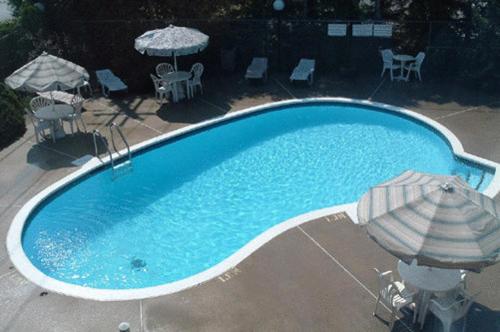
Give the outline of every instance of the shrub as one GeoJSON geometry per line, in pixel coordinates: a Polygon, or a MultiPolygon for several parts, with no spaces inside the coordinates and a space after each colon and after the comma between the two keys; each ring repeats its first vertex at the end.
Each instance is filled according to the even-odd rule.
{"type": "Polygon", "coordinates": [[[26,130],[24,114],[24,107],[23,103],[16,93],[10,89],[4,84],[0,82],[0,149],[4,148],[16,140],[24,134],[26,130]]]}

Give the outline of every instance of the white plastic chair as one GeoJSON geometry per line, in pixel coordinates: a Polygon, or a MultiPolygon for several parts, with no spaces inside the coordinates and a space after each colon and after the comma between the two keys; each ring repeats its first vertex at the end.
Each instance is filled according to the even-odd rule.
{"type": "Polygon", "coordinates": [[[73,123],[75,122],[77,126],[78,131],[80,131],[79,125],[78,124],[78,120],[82,124],[84,131],[87,132],[86,126],[81,115],[81,113],[85,99],[81,96],[77,94],[72,99],[70,104],[73,108],[73,113],[68,116],[61,119],[64,122],[68,122],[70,125],[71,133],[74,134],[73,123]]]}
{"type": "Polygon", "coordinates": [[[161,79],[152,74],[150,74],[150,76],[153,82],[155,90],[155,96],[158,102],[162,103],[167,99],[169,95],[172,91],[172,86],[168,82],[163,79],[161,79]]]}
{"type": "Polygon", "coordinates": [[[390,74],[390,78],[392,82],[393,81],[394,75],[393,71],[395,70],[399,70],[401,69],[401,65],[397,64],[394,63],[394,58],[393,60],[394,55],[391,49],[384,49],[380,51],[383,63],[383,68],[381,74],[382,78],[386,70],[389,70],[390,74]]]}
{"type": "Polygon", "coordinates": [[[418,77],[419,81],[422,81],[421,76],[420,70],[423,62],[426,56],[424,52],[419,52],[415,58],[415,62],[408,64],[410,65],[405,65],[404,69],[408,70],[407,71],[407,75],[406,79],[408,80],[411,72],[414,72],[417,77],[418,77]]]}
{"type": "Polygon", "coordinates": [[[53,100],[52,100],[39,96],[32,98],[30,102],[30,107],[33,113],[36,113],[37,110],[44,107],[53,105],[53,100]]]}
{"type": "MultiPolygon", "coordinates": [[[[50,130],[52,138],[52,141],[55,142],[55,126],[54,122],[50,121],[46,121],[38,118],[36,116],[36,112],[41,108],[53,105],[55,101],[39,96],[32,98],[30,102],[30,106],[32,113],[33,117],[38,120],[37,125],[39,126],[43,126],[43,128],[47,124],[50,130]],[[46,123],[42,125],[42,122],[46,123]]],[[[38,137],[37,135],[37,142],[39,142],[38,137]]],[[[32,123],[35,125],[35,122],[32,123]]]]}
{"type": "Polygon", "coordinates": [[[188,94],[191,99],[194,95],[196,88],[199,87],[200,89],[201,94],[203,94],[203,87],[201,81],[201,77],[203,73],[204,70],[204,66],[200,63],[195,63],[192,67],[190,71],[192,77],[188,80],[187,84],[188,88],[188,94]]]}
{"type": "Polygon", "coordinates": [[[112,71],[108,69],[103,69],[101,70],[97,70],[96,73],[97,80],[101,87],[104,96],[108,97],[110,92],[123,91],[128,90],[128,87],[121,79],[114,75],[112,71]]]}
{"type": "Polygon", "coordinates": [[[308,85],[310,86],[313,84],[314,80],[315,64],[315,60],[313,59],[300,59],[299,63],[298,64],[294,69],[290,77],[290,81],[297,81],[295,80],[307,81],[308,85]]]}
{"type": "Polygon", "coordinates": [[[251,63],[246,70],[245,79],[262,79],[263,81],[267,81],[268,75],[268,59],[264,57],[254,57],[251,63]]]}
{"type": "Polygon", "coordinates": [[[393,328],[397,312],[413,303],[413,298],[414,294],[407,289],[403,283],[395,280],[392,271],[380,272],[378,269],[374,268],[379,278],[379,290],[373,315],[376,316],[379,302],[381,302],[391,310],[391,316],[389,325],[390,331],[393,328]]]}
{"type": "MultiPolygon", "coordinates": [[[[461,318],[466,317],[467,313],[471,306],[474,301],[474,297],[467,294],[463,291],[460,291],[458,296],[447,297],[432,299],[429,305],[429,310],[443,323],[443,332],[449,332],[453,323],[461,318]]],[[[466,318],[465,318],[462,331],[465,331],[466,323],[466,318]]]]}
{"type": "Polygon", "coordinates": [[[80,95],[81,95],[81,89],[84,88],[89,91],[89,92],[92,97],[93,93],[93,90],[91,85],[89,81],[85,80],[84,79],[81,85],[77,87],[77,94],[80,95]]]}
{"type": "Polygon", "coordinates": [[[45,130],[48,130],[47,129],[52,132],[52,126],[50,122],[37,118],[34,114],[32,110],[26,109],[25,110],[33,125],[35,134],[36,142],[40,144],[40,137],[44,138],[46,134],[45,135],[45,130]]]}
{"type": "Polygon", "coordinates": [[[161,63],[156,66],[156,74],[161,78],[162,78],[169,73],[174,72],[175,70],[173,66],[169,63],[161,63]]]}

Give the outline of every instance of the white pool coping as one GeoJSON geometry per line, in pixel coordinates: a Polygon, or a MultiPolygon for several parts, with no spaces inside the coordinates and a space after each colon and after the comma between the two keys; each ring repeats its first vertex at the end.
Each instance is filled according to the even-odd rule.
{"type": "MultiPolygon", "coordinates": [[[[212,267],[188,278],[158,286],[135,289],[99,289],[71,284],[49,277],[36,268],[27,257],[22,247],[22,233],[25,223],[32,211],[50,195],[63,187],[102,166],[101,160],[93,158],[79,169],[44,189],[28,201],[15,216],[8,232],[6,246],[11,260],[19,272],[29,280],[39,286],[49,291],[79,298],[102,301],[112,301],[133,300],[156,297],[177,292],[200,284],[220,275],[234,267],[270,240],[288,230],[306,222],[335,213],[345,212],[357,224],[356,202],[348,204],[334,206],[306,213],[287,220],[270,228],[255,238],[229,257],[212,267]]],[[[225,121],[272,108],[316,102],[330,102],[373,107],[405,115],[418,120],[440,132],[448,141],[455,155],[466,160],[491,168],[495,173],[488,187],[483,193],[490,197],[494,197],[500,190],[500,164],[465,152],[461,143],[453,133],[442,125],[431,119],[418,113],[399,107],[370,101],[344,98],[308,98],[306,99],[295,99],[265,104],[232,113],[170,132],[132,146],[130,151],[135,152],[184,134],[225,121]]],[[[109,156],[102,159],[105,164],[110,163],[109,156]]],[[[123,155],[127,151],[123,150],[119,153],[123,155]]],[[[118,154],[112,156],[117,159],[118,154]]]]}

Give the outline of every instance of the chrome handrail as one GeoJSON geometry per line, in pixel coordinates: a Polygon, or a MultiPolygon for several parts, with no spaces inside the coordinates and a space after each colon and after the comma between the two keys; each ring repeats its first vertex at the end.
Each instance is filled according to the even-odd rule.
{"type": "Polygon", "coordinates": [[[107,142],[99,131],[98,129],[94,129],[92,133],[93,135],[93,139],[95,155],[98,159],[102,161],[99,155],[97,144],[97,138],[99,138],[101,142],[105,147],[108,154],[111,162],[112,168],[114,168],[114,162],[112,154],[110,150],[107,142]]]}
{"type": "Polygon", "coordinates": [[[130,163],[131,159],[131,152],[130,147],[126,139],[119,126],[114,122],[113,122],[109,125],[109,129],[113,148],[118,155],[119,153],[119,152],[117,148],[116,148],[113,131],[113,127],[117,131],[125,145],[127,149],[128,159],[130,163]]]}

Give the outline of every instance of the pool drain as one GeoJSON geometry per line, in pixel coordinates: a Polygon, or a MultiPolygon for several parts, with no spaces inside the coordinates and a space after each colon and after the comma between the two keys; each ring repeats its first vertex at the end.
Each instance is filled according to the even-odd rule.
{"type": "Polygon", "coordinates": [[[132,269],[139,270],[140,270],[146,266],[146,261],[138,258],[133,258],[131,261],[131,265],[132,269]]]}

